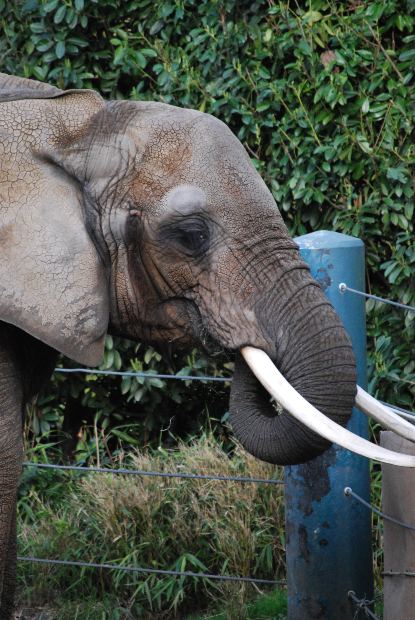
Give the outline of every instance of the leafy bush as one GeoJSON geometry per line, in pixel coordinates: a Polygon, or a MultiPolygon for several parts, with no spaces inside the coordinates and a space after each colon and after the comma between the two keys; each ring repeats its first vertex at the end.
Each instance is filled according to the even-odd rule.
{"type": "MultiPolygon", "coordinates": [[[[195,351],[184,354],[173,354],[171,362],[166,362],[159,353],[152,348],[107,336],[102,370],[124,370],[143,373],[144,377],[123,377],[94,374],[70,374],[56,372],[51,383],[47,387],[47,393],[42,395],[29,407],[27,440],[34,445],[39,441],[58,441],[64,454],[83,463],[89,460],[106,461],[111,452],[115,457],[120,446],[172,445],[178,436],[192,436],[200,433],[203,427],[213,430],[224,441],[229,435],[228,428],[220,423],[227,419],[229,382],[194,381],[185,379],[169,380],[154,375],[170,375],[174,363],[177,376],[207,376],[228,377],[233,363],[223,359],[220,365],[215,360],[197,356],[195,351]]],[[[75,366],[70,360],[62,360],[65,366],[75,366]]]]}
{"type": "MultiPolygon", "coordinates": [[[[0,0],[0,55],[4,72],[47,81],[64,88],[95,88],[108,98],[152,99],[207,111],[226,121],[241,140],[272,191],[293,236],[326,227],[363,238],[367,251],[367,288],[371,292],[415,306],[414,187],[414,115],[415,5],[413,0],[282,1],[185,0],[0,0]]],[[[227,389],[214,384],[186,384],[152,379],[150,383],[79,375],[55,375],[53,384],[31,410],[32,429],[38,437],[57,427],[72,436],[63,448],[69,455],[75,447],[78,461],[117,462],[124,445],[172,443],[170,431],[183,435],[196,433],[209,414],[216,419],[226,418],[227,389]]],[[[82,524],[109,558],[124,557],[135,549],[148,560],[151,549],[134,545],[145,523],[121,519],[128,540],[135,540],[130,550],[107,537],[108,524],[85,518],[84,506],[95,509],[101,520],[105,502],[120,512],[119,500],[108,493],[119,489],[114,479],[95,489],[92,482],[37,476],[32,490],[26,473],[20,505],[24,544],[34,552],[59,551],[57,533],[62,526],[68,554],[94,557],[91,541],[75,528],[82,524]],[[76,487],[78,516],[69,503],[62,504],[62,485],[73,494],[76,487]],[[52,525],[57,514],[67,526],[52,525]]],[[[415,407],[414,314],[367,302],[370,388],[385,400],[407,407],[415,407]]],[[[108,581],[120,580],[134,604],[143,605],[144,586],[123,576],[102,576],[98,586],[86,572],[78,582],[79,571],[40,569],[38,584],[31,581],[31,569],[20,565],[22,583],[36,587],[32,597],[42,601],[41,590],[54,579],[57,593],[70,584],[85,594],[101,587],[101,603],[83,614],[87,617],[104,617],[108,581]]],[[[171,366],[152,349],[108,338],[103,368],[171,372],[171,366]]],[[[227,375],[229,359],[218,363],[203,361],[193,354],[173,356],[173,371],[227,375]]],[[[177,594],[179,603],[182,584],[174,581],[168,598],[168,586],[158,599],[169,606],[177,594]]],[[[43,458],[46,448],[60,456],[61,446],[50,446],[45,438],[32,453],[43,458]]],[[[128,482],[124,490],[129,513],[137,514],[133,490],[128,482]]],[[[217,570],[202,544],[202,556],[191,546],[185,551],[217,570]]],[[[158,557],[173,566],[180,556],[169,547],[158,557]]],[[[118,604],[108,592],[108,607],[121,618],[125,599],[118,604]]],[[[76,609],[68,606],[68,617],[75,617],[76,609]]],[[[197,595],[203,597],[207,591],[198,589],[197,595]]],[[[172,491],[165,491],[173,503],[172,491]]],[[[142,490],[148,493],[148,480],[142,490]]]]}
{"type": "MultiPolygon", "coordinates": [[[[268,579],[281,578],[283,571],[283,542],[280,538],[284,520],[282,488],[271,485],[129,476],[60,474],[28,469],[24,474],[31,479],[30,492],[22,495],[19,504],[20,551],[23,555],[119,564],[129,566],[251,576],[268,579]]],[[[98,570],[40,565],[35,572],[31,563],[18,565],[23,604],[42,607],[61,620],[76,618],[98,619],[175,617],[175,613],[200,611],[213,602],[226,609],[231,602],[239,608],[254,593],[253,585],[169,576],[132,574],[119,571],[98,570]]],[[[143,470],[171,472],[183,471],[206,474],[270,478],[277,473],[274,468],[251,457],[242,449],[237,448],[233,459],[229,459],[217,443],[205,436],[189,446],[181,445],[179,451],[135,452],[125,463],[120,457],[117,464],[143,470]]]]}
{"type": "MultiPolygon", "coordinates": [[[[415,39],[415,6],[413,0],[347,1],[315,0],[311,3],[268,0],[235,3],[231,0],[66,0],[27,0],[23,3],[0,0],[2,35],[0,46],[4,71],[55,83],[60,87],[95,88],[108,97],[154,99],[210,112],[227,122],[242,141],[272,191],[293,235],[323,228],[331,228],[363,238],[367,249],[367,287],[372,292],[415,305],[414,191],[413,176],[414,150],[413,128],[415,39]]],[[[368,304],[368,309],[369,361],[372,389],[385,399],[403,406],[415,405],[414,314],[368,304]]],[[[127,406],[113,380],[89,379],[86,387],[81,387],[79,379],[71,376],[57,379],[52,407],[59,418],[58,401],[66,404],[69,391],[77,398],[82,394],[85,418],[90,420],[98,408],[112,424],[120,423],[114,412],[130,412],[142,422],[143,409],[127,406]],[[110,405],[102,402],[111,394],[110,405]]],[[[177,384],[139,384],[135,382],[121,386],[130,403],[138,400],[158,411],[154,430],[147,416],[144,423],[146,435],[158,439],[159,420],[166,424],[177,395],[177,384]]],[[[142,355],[131,345],[121,344],[122,358],[128,368],[142,363],[142,355]]],[[[115,350],[108,346],[105,368],[119,368],[118,343],[115,350]]],[[[214,398],[205,392],[200,399],[216,412],[214,398]]],[[[154,356],[148,369],[164,369],[163,362],[154,356]]],[[[193,405],[179,395],[183,412],[189,413],[193,405]]],[[[178,358],[175,369],[186,367],[186,360],[178,358]]],[[[222,391],[220,409],[226,396],[222,391]]]]}

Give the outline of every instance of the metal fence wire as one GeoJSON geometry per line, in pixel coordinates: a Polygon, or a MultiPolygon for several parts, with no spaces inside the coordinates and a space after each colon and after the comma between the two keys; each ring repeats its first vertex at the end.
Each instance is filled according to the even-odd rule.
{"type": "Polygon", "coordinates": [[[72,471],[77,471],[87,473],[120,474],[127,475],[173,478],[192,479],[239,482],[244,483],[258,483],[279,485],[284,484],[284,480],[274,479],[266,479],[246,477],[213,475],[178,472],[166,472],[128,469],[122,468],[115,469],[96,467],[90,467],[71,465],[63,465],[47,464],[31,462],[24,462],[24,466],[44,469],[48,469],[72,471]]]}
{"type": "Polygon", "coordinates": [[[348,593],[348,597],[351,601],[356,611],[354,618],[362,618],[364,613],[364,617],[368,618],[372,620],[380,620],[373,612],[371,609],[374,603],[374,600],[369,600],[365,598],[358,599],[355,592],[351,590],[348,593]]]}
{"type": "MultiPolygon", "coordinates": [[[[27,556],[18,556],[18,561],[42,564],[72,566],[84,568],[94,568],[145,574],[153,574],[227,581],[245,582],[266,585],[286,585],[286,580],[272,580],[256,578],[247,576],[227,575],[219,575],[199,572],[149,568],[145,567],[125,566],[117,564],[62,560],[27,556]]],[[[73,465],[60,465],[30,462],[25,462],[23,466],[34,468],[76,472],[118,475],[151,476],[169,478],[176,478],[238,482],[242,484],[250,483],[261,484],[282,485],[285,481],[277,479],[265,479],[235,476],[226,476],[179,472],[167,472],[125,469],[115,469],[96,467],[88,467],[73,465]]],[[[154,379],[194,381],[231,382],[233,377],[220,377],[200,375],[178,375],[160,374],[151,372],[102,370],[86,368],[56,368],[54,372],[63,373],[79,373],[93,375],[120,376],[140,377],[146,379],[154,379]]],[[[404,523],[387,515],[355,493],[350,487],[345,487],[344,492],[345,497],[351,497],[379,516],[407,529],[415,530],[415,526],[404,523]]],[[[386,303],[410,312],[415,312],[415,307],[392,301],[351,288],[345,283],[340,283],[339,290],[342,294],[348,292],[366,297],[382,303],[386,303]]],[[[346,594],[356,608],[357,613],[363,612],[367,618],[378,620],[370,608],[373,602],[365,599],[360,599],[351,591],[346,594]]],[[[408,419],[415,419],[415,413],[384,403],[408,419]]]]}
{"type": "Polygon", "coordinates": [[[350,293],[359,295],[369,299],[373,299],[375,301],[391,305],[410,312],[415,312],[415,307],[413,306],[390,300],[371,294],[360,291],[350,287],[344,282],[339,284],[339,289],[340,293],[350,292],[350,293]]]}
{"type": "MultiPolygon", "coordinates": [[[[147,567],[125,566],[117,564],[77,561],[63,560],[30,556],[17,556],[18,561],[32,562],[42,564],[113,570],[133,573],[165,575],[227,581],[252,583],[264,585],[286,585],[286,580],[271,580],[246,576],[228,575],[219,575],[200,572],[171,570],[167,569],[156,569],[147,567]]],[[[165,472],[127,469],[123,468],[115,469],[96,467],[88,467],[72,465],[60,465],[28,462],[22,464],[27,467],[65,471],[74,471],[88,474],[92,473],[118,475],[151,476],[155,477],[174,478],[238,482],[243,484],[249,483],[279,485],[284,484],[284,480],[274,479],[265,479],[248,477],[212,475],[178,472],[165,472]]]]}
{"type": "Polygon", "coordinates": [[[359,495],[353,491],[351,487],[344,487],[344,495],[347,497],[351,497],[368,509],[379,516],[383,519],[410,530],[415,531],[415,526],[403,522],[397,519],[386,514],[374,506],[359,495]]]}
{"type": "Polygon", "coordinates": [[[18,556],[17,560],[22,561],[52,565],[71,566],[85,568],[106,569],[133,573],[150,574],[155,574],[167,576],[187,577],[226,581],[254,583],[264,585],[286,585],[286,580],[270,580],[258,578],[229,575],[219,575],[199,572],[158,569],[143,567],[125,566],[117,564],[100,563],[51,559],[46,559],[28,556],[18,556]]]}

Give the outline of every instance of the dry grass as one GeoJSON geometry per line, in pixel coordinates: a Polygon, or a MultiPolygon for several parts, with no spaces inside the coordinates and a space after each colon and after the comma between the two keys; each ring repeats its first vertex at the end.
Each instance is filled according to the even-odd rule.
{"type": "MultiPolygon", "coordinates": [[[[106,475],[88,475],[69,484],[66,495],[48,504],[48,491],[31,493],[31,511],[36,517],[20,521],[20,553],[77,560],[120,563],[126,565],[274,578],[282,576],[284,564],[283,547],[278,534],[283,531],[283,507],[282,488],[277,486],[231,482],[106,475]]],[[[60,599],[76,599],[80,592],[89,599],[92,595],[99,600],[111,595],[117,598],[120,612],[107,618],[150,617],[173,617],[208,606],[210,601],[222,601],[230,617],[256,589],[251,585],[174,577],[144,576],[115,572],[86,570],[81,577],[80,569],[48,567],[36,567],[36,579],[32,578],[33,566],[21,566],[19,570],[26,597],[35,603],[53,605],[60,599]]],[[[182,471],[206,474],[233,475],[261,478],[277,477],[274,468],[251,457],[238,446],[231,460],[211,438],[204,437],[190,446],[183,445],[175,452],[136,453],[118,464],[136,469],[170,472],[182,471]]],[[[89,617],[80,610],[78,619],[89,617]]]]}

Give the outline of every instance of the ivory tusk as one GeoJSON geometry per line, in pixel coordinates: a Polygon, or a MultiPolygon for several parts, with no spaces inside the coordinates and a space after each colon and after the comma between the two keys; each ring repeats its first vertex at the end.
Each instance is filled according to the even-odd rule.
{"type": "Polygon", "coordinates": [[[357,407],[369,416],[376,420],[386,428],[407,439],[415,443],[415,426],[403,419],[389,408],[378,401],[357,385],[357,393],[355,402],[357,407]]]}
{"type": "Polygon", "coordinates": [[[267,354],[263,351],[250,346],[241,347],[241,353],[252,372],[276,401],[294,417],[316,433],[330,441],[363,456],[394,465],[405,467],[415,467],[415,456],[395,452],[373,444],[336,423],[319,411],[299,394],[279,372],[267,354]]]}

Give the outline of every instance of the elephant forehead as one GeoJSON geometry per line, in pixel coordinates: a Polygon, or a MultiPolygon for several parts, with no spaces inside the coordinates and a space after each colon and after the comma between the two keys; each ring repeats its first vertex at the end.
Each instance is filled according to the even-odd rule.
{"type": "Polygon", "coordinates": [[[182,214],[191,213],[195,210],[201,210],[206,208],[207,204],[207,198],[205,192],[197,186],[185,184],[181,184],[170,189],[162,200],[162,205],[167,211],[176,210],[182,214]]]}
{"type": "Polygon", "coordinates": [[[159,127],[151,132],[146,138],[144,148],[140,145],[138,149],[140,156],[136,161],[136,173],[133,178],[131,186],[133,196],[138,203],[152,205],[157,204],[168,191],[186,180],[193,152],[192,145],[188,132],[178,128],[174,129],[168,125],[163,128],[159,127]]]}
{"type": "Polygon", "coordinates": [[[273,213],[277,211],[272,196],[252,164],[243,146],[226,125],[210,115],[172,108],[173,112],[149,119],[145,126],[144,134],[137,130],[138,139],[146,140],[132,183],[132,193],[138,204],[150,206],[157,211],[165,201],[167,195],[172,196],[183,186],[192,186],[206,196],[206,207],[212,206],[223,216],[229,213],[229,208],[234,204],[248,212],[272,208],[273,213]]]}

